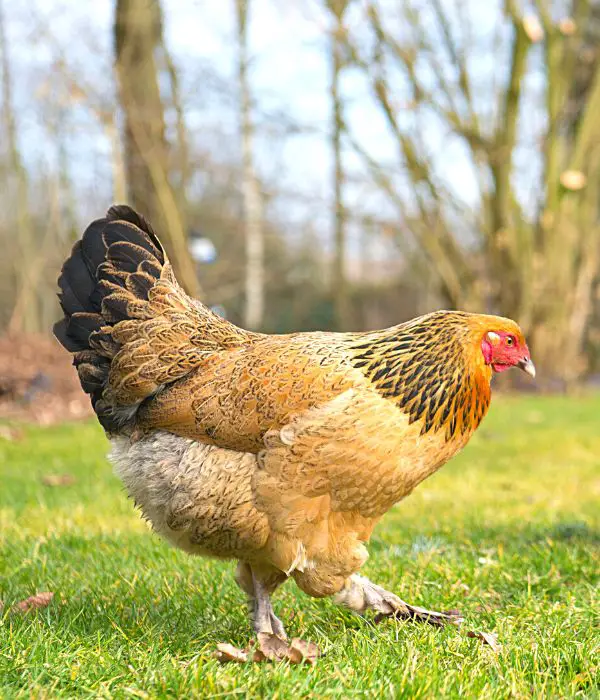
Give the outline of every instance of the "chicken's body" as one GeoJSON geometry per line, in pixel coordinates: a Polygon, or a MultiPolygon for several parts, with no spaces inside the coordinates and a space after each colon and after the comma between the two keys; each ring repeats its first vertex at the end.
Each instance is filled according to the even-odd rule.
{"type": "Polygon", "coordinates": [[[57,325],[56,336],[73,353],[83,386],[112,442],[116,470],[156,531],[187,552],[240,560],[237,580],[253,601],[256,630],[284,634],[267,597],[288,576],[313,597],[337,594],[339,601],[361,611],[369,607],[385,613],[407,612],[403,602],[356,574],[367,558],[366,543],[380,517],[465,445],[488,409],[493,360],[486,356],[487,332],[496,329],[522,337],[516,324],[506,319],[458,312],[437,312],[383,331],[355,334],[313,333],[273,336],[248,332],[234,326],[183,294],[158,241],[145,222],[129,209],[121,206],[90,226],[67,262],[60,281],[65,319],[57,325]]]}

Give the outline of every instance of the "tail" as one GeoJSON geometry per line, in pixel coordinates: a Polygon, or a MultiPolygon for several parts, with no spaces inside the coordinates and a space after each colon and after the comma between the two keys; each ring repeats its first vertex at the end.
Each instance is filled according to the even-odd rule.
{"type": "Polygon", "coordinates": [[[64,264],[59,279],[59,300],[65,316],[54,325],[54,335],[73,356],[83,390],[89,394],[99,421],[108,432],[116,433],[133,421],[139,405],[167,385],[194,370],[213,352],[241,343],[249,335],[214,314],[202,304],[188,297],[178,284],[160,241],[146,220],[128,206],[112,206],[105,217],[90,224],[64,264]]]}

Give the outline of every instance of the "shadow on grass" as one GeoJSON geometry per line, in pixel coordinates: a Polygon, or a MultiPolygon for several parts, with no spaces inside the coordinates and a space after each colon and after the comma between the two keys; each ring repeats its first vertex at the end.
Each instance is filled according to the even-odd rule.
{"type": "Polygon", "coordinates": [[[385,552],[391,547],[400,547],[409,555],[416,556],[424,552],[440,550],[449,546],[462,547],[471,545],[474,550],[496,546],[501,543],[507,551],[550,541],[557,543],[569,543],[600,547],[600,529],[589,525],[585,521],[574,520],[555,523],[551,525],[523,523],[522,527],[490,526],[475,522],[466,522],[461,529],[462,536],[459,543],[454,538],[450,539],[435,529],[430,532],[411,533],[403,531],[400,543],[389,527],[383,535],[375,535],[368,546],[370,553],[385,552]]]}

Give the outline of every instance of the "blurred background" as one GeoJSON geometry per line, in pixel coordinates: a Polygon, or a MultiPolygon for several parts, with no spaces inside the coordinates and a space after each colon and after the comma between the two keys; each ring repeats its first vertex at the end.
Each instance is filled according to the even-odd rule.
{"type": "Polygon", "coordinates": [[[51,338],[50,327],[60,314],[54,293],[61,263],[85,226],[115,202],[129,202],[154,222],[185,288],[237,324],[270,332],[316,329],[354,330],[383,327],[440,307],[510,315],[524,327],[538,370],[538,388],[560,391],[591,382],[600,370],[600,6],[599,0],[121,0],[81,3],[65,0],[0,0],[1,135],[0,143],[0,415],[34,411],[42,422],[56,414],[76,416],[89,411],[66,355],[51,338]],[[37,406],[35,395],[54,391],[56,401],[37,406]]]}

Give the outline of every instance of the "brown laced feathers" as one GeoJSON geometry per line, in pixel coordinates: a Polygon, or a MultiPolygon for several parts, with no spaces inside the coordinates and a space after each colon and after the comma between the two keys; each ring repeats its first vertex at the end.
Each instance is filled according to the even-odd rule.
{"type": "Polygon", "coordinates": [[[471,432],[477,428],[487,411],[491,396],[490,386],[491,370],[485,363],[481,349],[481,342],[486,331],[517,327],[512,321],[497,317],[450,311],[439,311],[418,318],[390,329],[364,334],[353,346],[355,353],[352,360],[354,367],[361,369],[380,394],[394,402],[399,409],[410,416],[410,423],[418,421],[422,422],[421,434],[444,430],[446,440],[471,432]]]}

